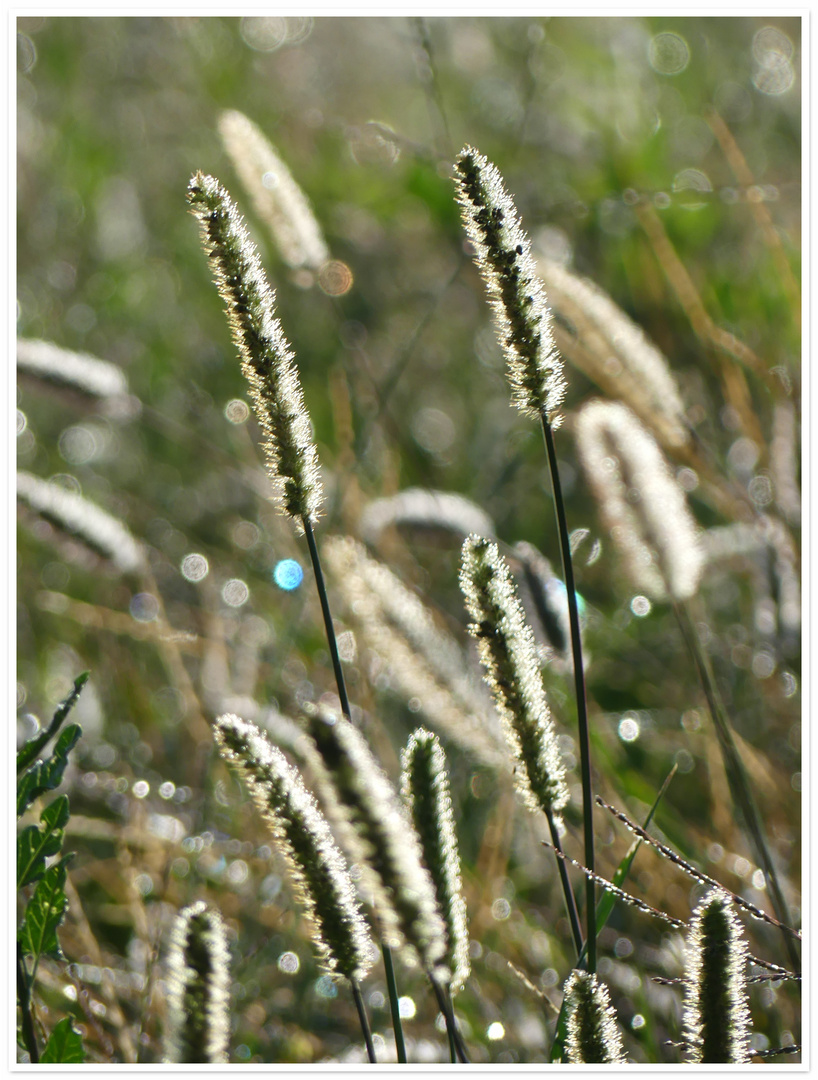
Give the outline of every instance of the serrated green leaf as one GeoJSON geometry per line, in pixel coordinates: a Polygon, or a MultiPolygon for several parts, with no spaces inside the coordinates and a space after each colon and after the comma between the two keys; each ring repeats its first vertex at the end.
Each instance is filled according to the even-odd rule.
{"type": "Polygon", "coordinates": [[[84,1063],[85,1059],[81,1034],[73,1029],[71,1018],[67,1016],[57,1024],[51,1034],[40,1058],[41,1063],[84,1063]]]}
{"type": "Polygon", "coordinates": [[[39,826],[31,826],[23,830],[17,838],[17,888],[19,889],[40,879],[45,871],[45,859],[60,852],[64,837],[64,829],[70,817],[69,801],[67,795],[61,795],[46,807],[41,816],[39,826]]]}
{"type": "Polygon", "coordinates": [[[17,753],[17,771],[18,775],[34,761],[39,753],[50,739],[55,736],[63,722],[75,704],[91,672],[86,671],[80,674],[75,681],[73,689],[66,698],[58,707],[48,727],[26,742],[17,753]]]}
{"type": "Polygon", "coordinates": [[[49,759],[35,764],[18,779],[17,792],[17,816],[20,817],[36,798],[45,792],[56,788],[61,782],[68,760],[68,755],[81,735],[81,728],[75,724],[71,724],[60,735],[49,759]]]}
{"type": "Polygon", "coordinates": [[[64,958],[57,937],[56,931],[64,916],[67,906],[67,900],[64,890],[66,878],[66,864],[72,855],[68,855],[46,870],[27,905],[24,920],[18,935],[23,952],[37,960],[42,954],[59,960],[64,958]]]}

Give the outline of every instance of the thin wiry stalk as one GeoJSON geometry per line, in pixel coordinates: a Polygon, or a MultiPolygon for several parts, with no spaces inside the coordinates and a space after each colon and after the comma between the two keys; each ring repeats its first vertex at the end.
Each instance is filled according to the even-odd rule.
{"type": "Polygon", "coordinates": [[[16,963],[17,996],[21,1015],[21,1028],[23,1040],[31,1062],[35,1064],[39,1063],[40,1055],[33,1022],[31,999],[31,982],[26,967],[21,945],[18,941],[16,963]]]}
{"type": "MultiPolygon", "coordinates": [[[[590,740],[580,622],[571,548],[552,427],[543,411],[541,420],[551,480],[568,609],[577,712],[583,804],[584,847],[586,864],[592,872],[595,865],[595,855],[593,825],[593,803],[590,740]]],[[[586,946],[588,969],[592,974],[596,971],[596,899],[593,879],[586,878],[586,946]]]]}
{"type": "Polygon", "coordinates": [[[742,927],[731,905],[730,896],[715,889],[705,897],[696,909],[690,922],[686,949],[687,967],[684,1018],[684,1037],[689,1061],[696,1064],[705,1063],[744,1064],[749,1060],[749,1038],[750,1018],[748,993],[746,983],[747,950],[742,927]]]}
{"type": "Polygon", "coordinates": [[[363,1034],[367,1053],[370,1063],[377,1064],[377,1060],[372,1039],[371,1030],[366,1012],[361,990],[360,986],[357,980],[351,980],[351,986],[353,997],[363,1034]]]}
{"type": "Polygon", "coordinates": [[[596,801],[599,806],[605,809],[622,822],[636,835],[646,842],[695,880],[728,894],[736,905],[755,918],[783,930],[794,939],[801,940],[801,933],[771,916],[739,895],[731,892],[722,885],[690,864],[669,847],[653,837],[624,814],[598,797],[596,801]]]}

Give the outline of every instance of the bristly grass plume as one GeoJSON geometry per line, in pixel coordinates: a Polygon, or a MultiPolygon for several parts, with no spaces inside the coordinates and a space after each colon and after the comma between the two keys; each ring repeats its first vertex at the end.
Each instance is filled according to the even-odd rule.
{"type": "Polygon", "coordinates": [[[396,791],[376,760],[361,734],[349,720],[319,705],[306,710],[308,732],[313,748],[308,761],[325,789],[331,788],[342,820],[346,823],[344,842],[350,854],[364,869],[366,886],[372,889],[384,943],[390,947],[398,947],[405,942],[416,951],[425,970],[438,978],[445,973],[446,930],[437,906],[432,878],[423,864],[419,840],[396,791]]]}
{"type": "Polygon", "coordinates": [[[569,796],[537,657],[533,632],[526,620],[511,571],[494,541],[471,535],[463,545],[460,584],[472,622],[468,629],[477,640],[486,680],[493,693],[509,747],[516,764],[515,779],[518,790],[529,809],[557,817],[567,804],[569,796]]]}
{"type": "Polygon", "coordinates": [[[507,192],[499,170],[472,147],[466,147],[459,154],[454,167],[457,196],[466,232],[475,249],[477,264],[486,284],[506,356],[515,405],[525,414],[537,420],[544,416],[553,428],[560,423],[559,409],[566,393],[563,365],[553,339],[550,310],[531,255],[530,244],[513,201],[507,192]]]}
{"type": "Polygon", "coordinates": [[[583,971],[574,970],[565,984],[564,994],[567,1008],[567,1029],[566,1052],[569,1064],[622,1064],[626,1060],[623,1049],[621,1035],[618,1029],[615,1012],[611,1004],[607,988],[596,976],[583,971]]]}
{"type": "Polygon", "coordinates": [[[354,983],[363,978],[372,963],[373,949],[346,863],[332,836],[328,825],[297,771],[254,725],[230,714],[217,719],[214,732],[219,750],[244,781],[285,858],[297,898],[303,907],[311,924],[314,945],[327,971],[341,974],[354,983]]]}
{"type": "Polygon", "coordinates": [[[749,1061],[750,1012],[747,985],[747,948],[742,927],[728,895],[715,888],[707,894],[695,910],[689,924],[686,948],[687,970],[685,987],[684,1038],[689,1062],[694,1063],[744,1064],[749,1061]]]}
{"type": "Polygon", "coordinates": [[[319,515],[322,494],[316,450],[294,357],[274,311],[275,295],[265,275],[257,249],[251,241],[242,218],[228,194],[215,178],[198,172],[191,180],[186,194],[191,210],[199,221],[205,250],[210,257],[214,278],[225,305],[232,336],[240,356],[243,373],[249,384],[251,399],[266,439],[264,447],[269,473],[278,488],[281,508],[300,527],[302,519],[313,525],[319,515]]]}
{"type": "Polygon", "coordinates": [[[222,1064],[227,1062],[230,1026],[229,1009],[229,990],[230,986],[229,953],[224,925],[217,911],[198,901],[179,912],[174,922],[167,964],[168,1010],[166,1035],[166,1059],[172,1063],[222,1064]]]}
{"type": "Polygon", "coordinates": [[[317,271],[330,259],[330,252],[308,200],[279,155],[260,129],[238,110],[229,110],[221,114],[218,125],[220,136],[245,189],[252,199],[256,212],[268,227],[283,259],[289,266],[317,271]]]}
{"type": "Polygon", "coordinates": [[[466,905],[462,890],[460,862],[445,754],[437,736],[419,727],[414,731],[402,754],[401,793],[420,839],[424,862],[431,875],[440,909],[446,925],[448,942],[446,962],[451,972],[450,992],[453,996],[462,988],[470,972],[469,945],[466,905]]]}
{"type": "Polygon", "coordinates": [[[704,556],[698,530],[686,502],[684,492],[673,476],[659,447],[631,410],[621,403],[597,401],[589,402],[579,413],[576,422],[577,448],[587,476],[599,504],[601,516],[622,556],[633,585],[655,600],[686,600],[696,593],[704,566],[704,556]]]}

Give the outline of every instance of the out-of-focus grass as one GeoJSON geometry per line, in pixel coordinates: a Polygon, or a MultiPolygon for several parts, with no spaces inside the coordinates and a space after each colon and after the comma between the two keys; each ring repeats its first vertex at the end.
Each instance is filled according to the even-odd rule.
{"type": "MultiPolygon", "coordinates": [[[[129,1037],[142,1062],[160,1058],[163,937],[175,908],[201,894],[218,902],[235,937],[234,1060],[318,1060],[357,1047],[353,1006],[320,979],[308,940],[257,818],[203,736],[207,719],[241,696],[297,715],[299,701],[333,691],[332,673],[309,580],[289,594],[272,583],[274,565],[306,554],[267,502],[254,423],[230,423],[224,408],[245,391],[183,191],[197,167],[218,175],[246,211],[278,294],[279,313],[298,358],[330,498],[325,530],[355,532],[364,502],[414,484],[464,493],[488,510],[504,541],[531,540],[558,563],[541,439],[509,406],[502,363],[477,276],[466,258],[449,173],[452,156],[468,140],[500,166],[540,253],[568,261],[610,293],[667,354],[712,469],[756,496],[756,510],[776,513],[766,485],[774,404],[790,390],[798,408],[799,323],[779,258],[798,275],[800,220],[799,19],[430,19],[400,19],[21,18],[18,23],[18,331],[118,363],[143,409],[127,423],[104,418],[29,383],[20,388],[20,467],[71,486],[123,519],[150,547],[151,578],[115,579],[67,561],[43,533],[19,532],[19,714],[47,715],[80,669],[94,672],[77,711],[86,731],[71,789],[76,897],[63,938],[82,992],[75,1006],[55,980],[51,1007],[77,1009],[93,1058],[127,1061],[129,1037]],[[221,109],[237,107],[264,129],[311,200],[334,256],[351,270],[353,286],[341,297],[295,282],[253,215],[215,133],[221,109]],[[690,326],[637,212],[646,196],[713,320],[757,355],[765,374],[746,373],[690,326]],[[705,114],[716,107],[752,172],[752,189],[739,182],[705,114]],[[207,557],[208,577],[194,584],[179,569],[191,552],[207,557]],[[161,596],[168,624],[189,637],[170,641],[147,596],[161,596]],[[237,608],[224,600],[227,581],[244,582],[249,598],[237,608]],[[737,402],[744,399],[763,441],[743,426],[737,402]],[[770,215],[779,251],[759,223],[759,207],[770,215]],[[105,611],[134,614],[124,632],[105,611]],[[113,1020],[117,1001],[126,1013],[126,1035],[113,1020]]],[[[597,791],[641,815],[675,760],[680,767],[655,822],[678,849],[760,903],[751,855],[734,816],[702,697],[671,611],[658,607],[638,618],[606,537],[593,565],[578,559],[579,588],[590,606],[586,628],[597,791]]],[[[539,825],[524,816],[496,776],[450,753],[474,949],[474,976],[457,1002],[476,1061],[542,1061],[554,1017],[507,969],[511,960],[556,1004],[572,958],[555,875],[539,825]]],[[[707,577],[701,600],[711,652],[793,906],[798,907],[800,763],[797,644],[759,617],[759,582],[739,560],[707,577]]],[[[634,1060],[675,1060],[680,995],[649,977],[675,974],[673,941],[645,917],[617,909],[601,940],[602,963],[634,1060]]],[[[366,711],[366,731],[389,771],[416,719],[360,644],[347,666],[352,700],[366,711]]],[[[456,585],[457,547],[394,540],[388,558],[461,632],[465,619],[456,585]]],[[[558,435],[570,524],[601,535],[571,440],[571,414],[595,389],[571,370],[566,430],[558,435]]],[[[799,1035],[799,996],[791,984],[753,989],[758,1049],[799,1035]]],[[[691,910],[690,884],[645,850],[638,855],[631,887],[651,903],[685,919],[691,910]]],[[[445,1047],[419,973],[401,970],[400,987],[418,1009],[406,1032],[445,1047]]],[[[560,676],[546,675],[566,754],[576,755],[571,685],[560,676]]],[[[629,840],[598,813],[601,872],[611,874],[629,840]]],[[[375,1029],[391,1039],[380,971],[366,985],[375,1029]]],[[[727,521],[698,488],[690,501],[702,527],[727,521]]],[[[753,926],[753,949],[780,962],[780,937],[753,926]]],[[[578,800],[568,810],[569,847],[580,853],[578,800]]],[[[336,618],[352,628],[336,597],[336,618]]]]}

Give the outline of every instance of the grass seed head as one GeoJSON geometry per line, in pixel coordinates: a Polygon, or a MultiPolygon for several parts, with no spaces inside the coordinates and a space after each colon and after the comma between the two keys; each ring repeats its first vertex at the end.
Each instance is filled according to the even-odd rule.
{"type": "Polygon", "coordinates": [[[445,754],[437,736],[420,728],[414,731],[402,754],[401,793],[420,839],[424,862],[432,877],[439,907],[446,925],[448,942],[446,961],[451,973],[450,992],[454,995],[462,988],[470,972],[469,945],[466,905],[462,890],[460,863],[445,754]]]}
{"type": "Polygon", "coordinates": [[[596,400],[585,405],[576,418],[577,447],[587,476],[599,504],[602,517],[623,558],[633,585],[655,600],[684,600],[696,593],[704,568],[704,554],[699,532],[688,507],[683,490],[672,475],[666,460],[654,439],[624,404],[596,400]]]}
{"type": "Polygon", "coordinates": [[[683,1018],[684,1036],[689,1061],[693,1063],[714,1063],[741,1064],[749,1062],[750,1011],[747,984],[747,948],[742,926],[728,896],[718,889],[712,889],[700,903],[690,921],[686,945],[687,977],[683,1018]]]}
{"type": "Polygon", "coordinates": [[[553,428],[560,423],[559,410],[566,392],[563,365],[553,338],[550,313],[542,284],[537,275],[528,237],[498,169],[476,150],[467,146],[459,154],[454,167],[455,182],[465,230],[475,249],[476,262],[487,288],[507,362],[514,403],[523,413],[535,419],[545,416],[553,428]]]}
{"type": "Polygon", "coordinates": [[[187,197],[192,212],[199,220],[204,246],[209,256],[216,285],[224,301],[232,336],[238,351],[254,409],[265,436],[264,448],[268,471],[275,484],[281,508],[300,527],[302,518],[314,523],[320,510],[322,493],[316,448],[293,353],[275,314],[275,296],[262,267],[258,252],[250,239],[243,220],[226,190],[214,177],[196,173],[189,183],[187,197]]]}
{"type": "Polygon", "coordinates": [[[567,1018],[566,1054],[569,1064],[622,1064],[626,1061],[614,1010],[611,1004],[607,988],[596,976],[583,971],[575,970],[570,974],[564,989],[567,1018]]]}
{"type": "Polygon", "coordinates": [[[311,924],[313,941],[326,970],[332,974],[341,974],[351,980],[361,980],[371,965],[373,949],[346,863],[333,838],[328,825],[297,771],[256,726],[229,714],[218,718],[214,731],[220,753],[236,771],[247,786],[285,858],[297,898],[303,907],[311,924]]]}
{"type": "Polygon", "coordinates": [[[166,1037],[166,1057],[169,1062],[218,1064],[227,1062],[228,1042],[230,1029],[229,1010],[229,952],[224,924],[218,912],[210,908],[201,900],[179,911],[173,925],[168,961],[168,1015],[166,1037]]]}
{"type": "Polygon", "coordinates": [[[526,805],[532,810],[541,809],[548,814],[558,815],[568,802],[569,796],[537,657],[533,632],[526,620],[511,571],[495,543],[485,538],[470,536],[463,544],[460,584],[472,622],[469,629],[477,641],[486,681],[492,692],[502,720],[508,745],[516,764],[515,781],[526,805]]]}

